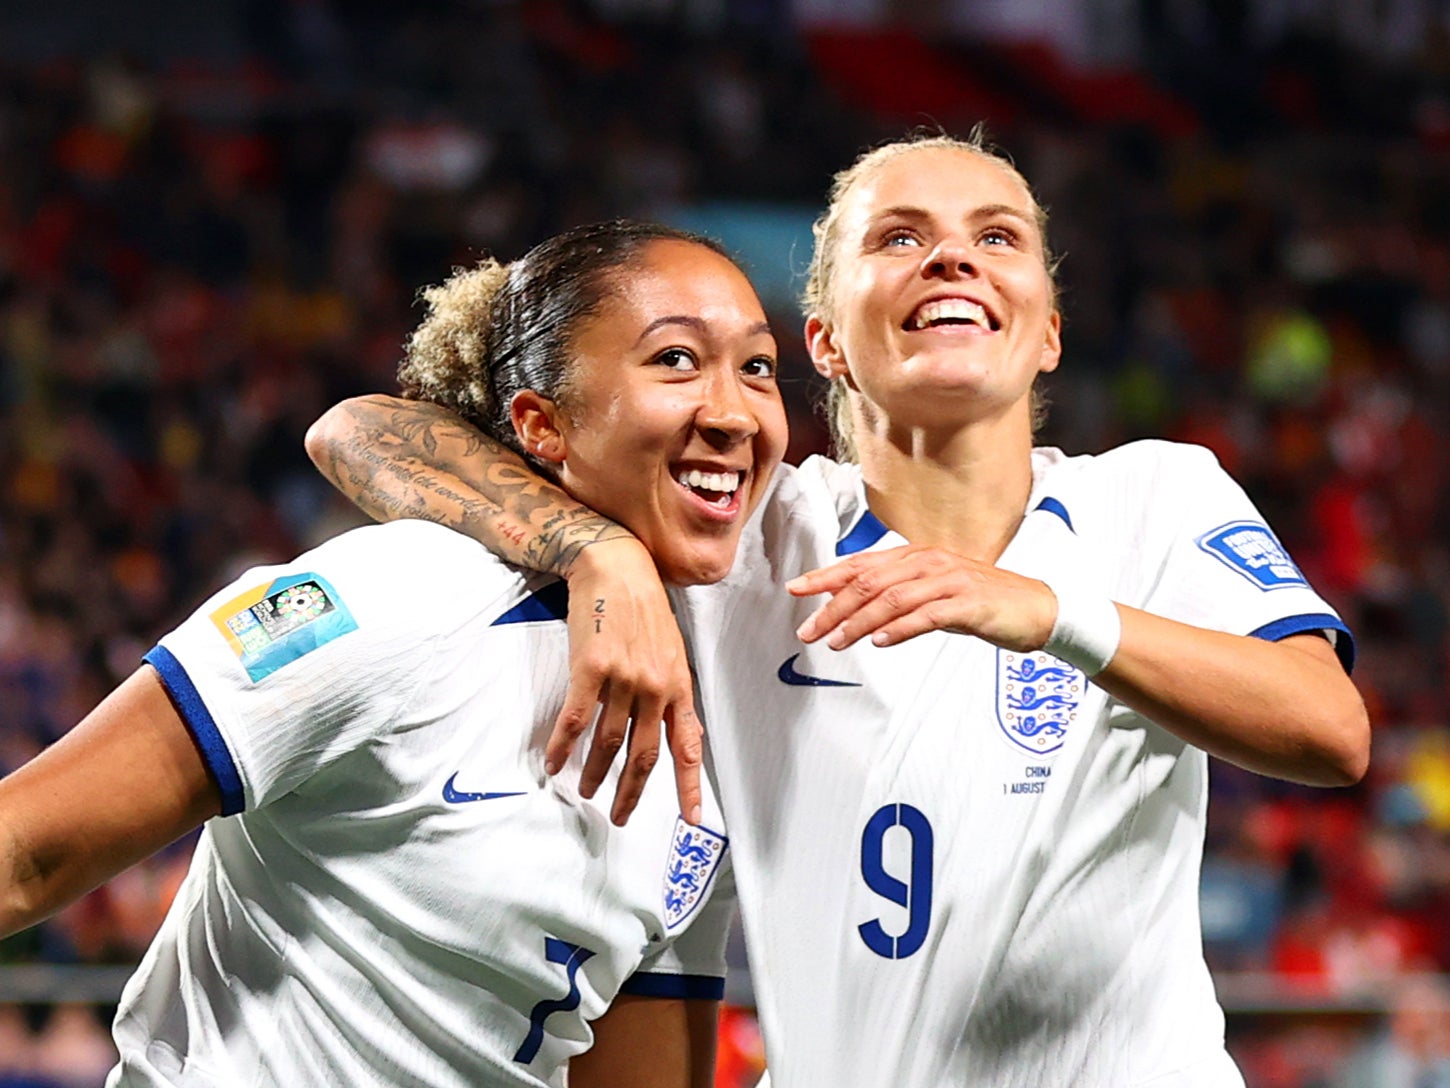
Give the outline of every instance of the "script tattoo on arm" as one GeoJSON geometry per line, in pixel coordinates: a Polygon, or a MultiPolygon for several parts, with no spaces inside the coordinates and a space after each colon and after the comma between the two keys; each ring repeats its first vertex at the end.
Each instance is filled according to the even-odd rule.
{"type": "Polygon", "coordinates": [[[427,402],[375,395],[351,399],[330,410],[308,436],[308,451],[320,472],[370,517],[381,522],[413,517],[443,524],[474,538],[510,563],[567,577],[583,550],[596,542],[630,536],[622,527],[579,503],[555,484],[537,474],[516,453],[488,437],[446,408],[427,402]]]}

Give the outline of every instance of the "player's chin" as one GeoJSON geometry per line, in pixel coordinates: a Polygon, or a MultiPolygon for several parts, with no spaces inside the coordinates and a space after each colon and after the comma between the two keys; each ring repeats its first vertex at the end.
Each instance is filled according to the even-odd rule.
{"type": "Polygon", "coordinates": [[[667,546],[654,551],[656,564],[666,582],[676,585],[703,585],[718,582],[728,574],[734,564],[740,533],[736,530],[725,534],[692,532],[675,534],[667,546]]]}

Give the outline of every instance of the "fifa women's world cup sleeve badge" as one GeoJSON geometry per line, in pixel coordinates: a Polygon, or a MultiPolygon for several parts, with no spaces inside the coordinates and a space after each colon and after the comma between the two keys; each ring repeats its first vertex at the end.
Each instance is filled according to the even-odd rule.
{"type": "Polygon", "coordinates": [[[357,629],[357,625],[349,609],[326,580],[312,572],[287,576],[248,590],[209,615],[254,683],[341,635],[357,629]]]}
{"type": "Polygon", "coordinates": [[[703,900],[729,845],[726,837],[701,826],[688,825],[683,819],[677,819],[664,875],[664,914],[667,930],[675,930],[689,917],[703,900]]]}
{"type": "Polygon", "coordinates": [[[1197,537],[1198,547],[1261,589],[1270,590],[1288,587],[1307,587],[1307,581],[1267,525],[1251,521],[1235,521],[1197,537]]]}
{"type": "Polygon", "coordinates": [[[997,654],[996,711],[999,724],[1005,735],[1018,747],[1035,755],[1047,755],[1061,748],[1069,728],[1078,716],[1078,709],[1087,685],[1086,677],[1081,671],[1044,652],[1021,653],[998,649],[997,654]]]}

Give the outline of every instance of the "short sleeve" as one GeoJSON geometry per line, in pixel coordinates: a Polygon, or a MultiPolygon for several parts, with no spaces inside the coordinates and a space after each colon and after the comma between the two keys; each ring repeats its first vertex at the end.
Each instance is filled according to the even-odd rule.
{"type": "Polygon", "coordinates": [[[1242,488],[1224,471],[1212,453],[1202,447],[1156,443],[1162,453],[1147,509],[1171,514],[1148,532],[1164,531],[1162,568],[1143,608],[1154,613],[1207,628],[1274,641],[1297,634],[1322,631],[1331,639],[1346,670],[1352,666],[1354,653],[1352,634],[1339,616],[1312,587],[1242,488]]]}
{"type": "Polygon", "coordinates": [[[439,573],[460,556],[454,533],[419,521],[353,530],[287,564],[254,568],[214,595],[144,657],[157,671],[222,793],[223,815],[256,808],[286,793],[345,753],[373,740],[397,718],[427,674],[434,640],[447,630],[446,619],[399,592],[398,572],[405,561],[439,573]]]}

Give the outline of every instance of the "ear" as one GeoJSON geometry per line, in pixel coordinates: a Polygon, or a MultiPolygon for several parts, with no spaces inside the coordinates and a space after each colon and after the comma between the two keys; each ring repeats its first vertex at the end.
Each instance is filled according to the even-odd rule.
{"type": "Polygon", "coordinates": [[[832,380],[848,373],[844,354],[835,343],[833,332],[817,315],[813,314],[807,318],[805,326],[805,342],[815,368],[822,376],[832,380]]]}
{"type": "Polygon", "coordinates": [[[1044,341],[1043,349],[1039,364],[1039,372],[1047,373],[1055,370],[1059,364],[1062,349],[1061,338],[1061,314],[1055,308],[1050,315],[1044,341]]]}
{"type": "Polygon", "coordinates": [[[522,390],[513,397],[510,408],[511,422],[525,450],[532,455],[550,463],[561,464],[567,456],[567,443],[560,426],[560,411],[556,403],[533,390],[522,390]]]}

